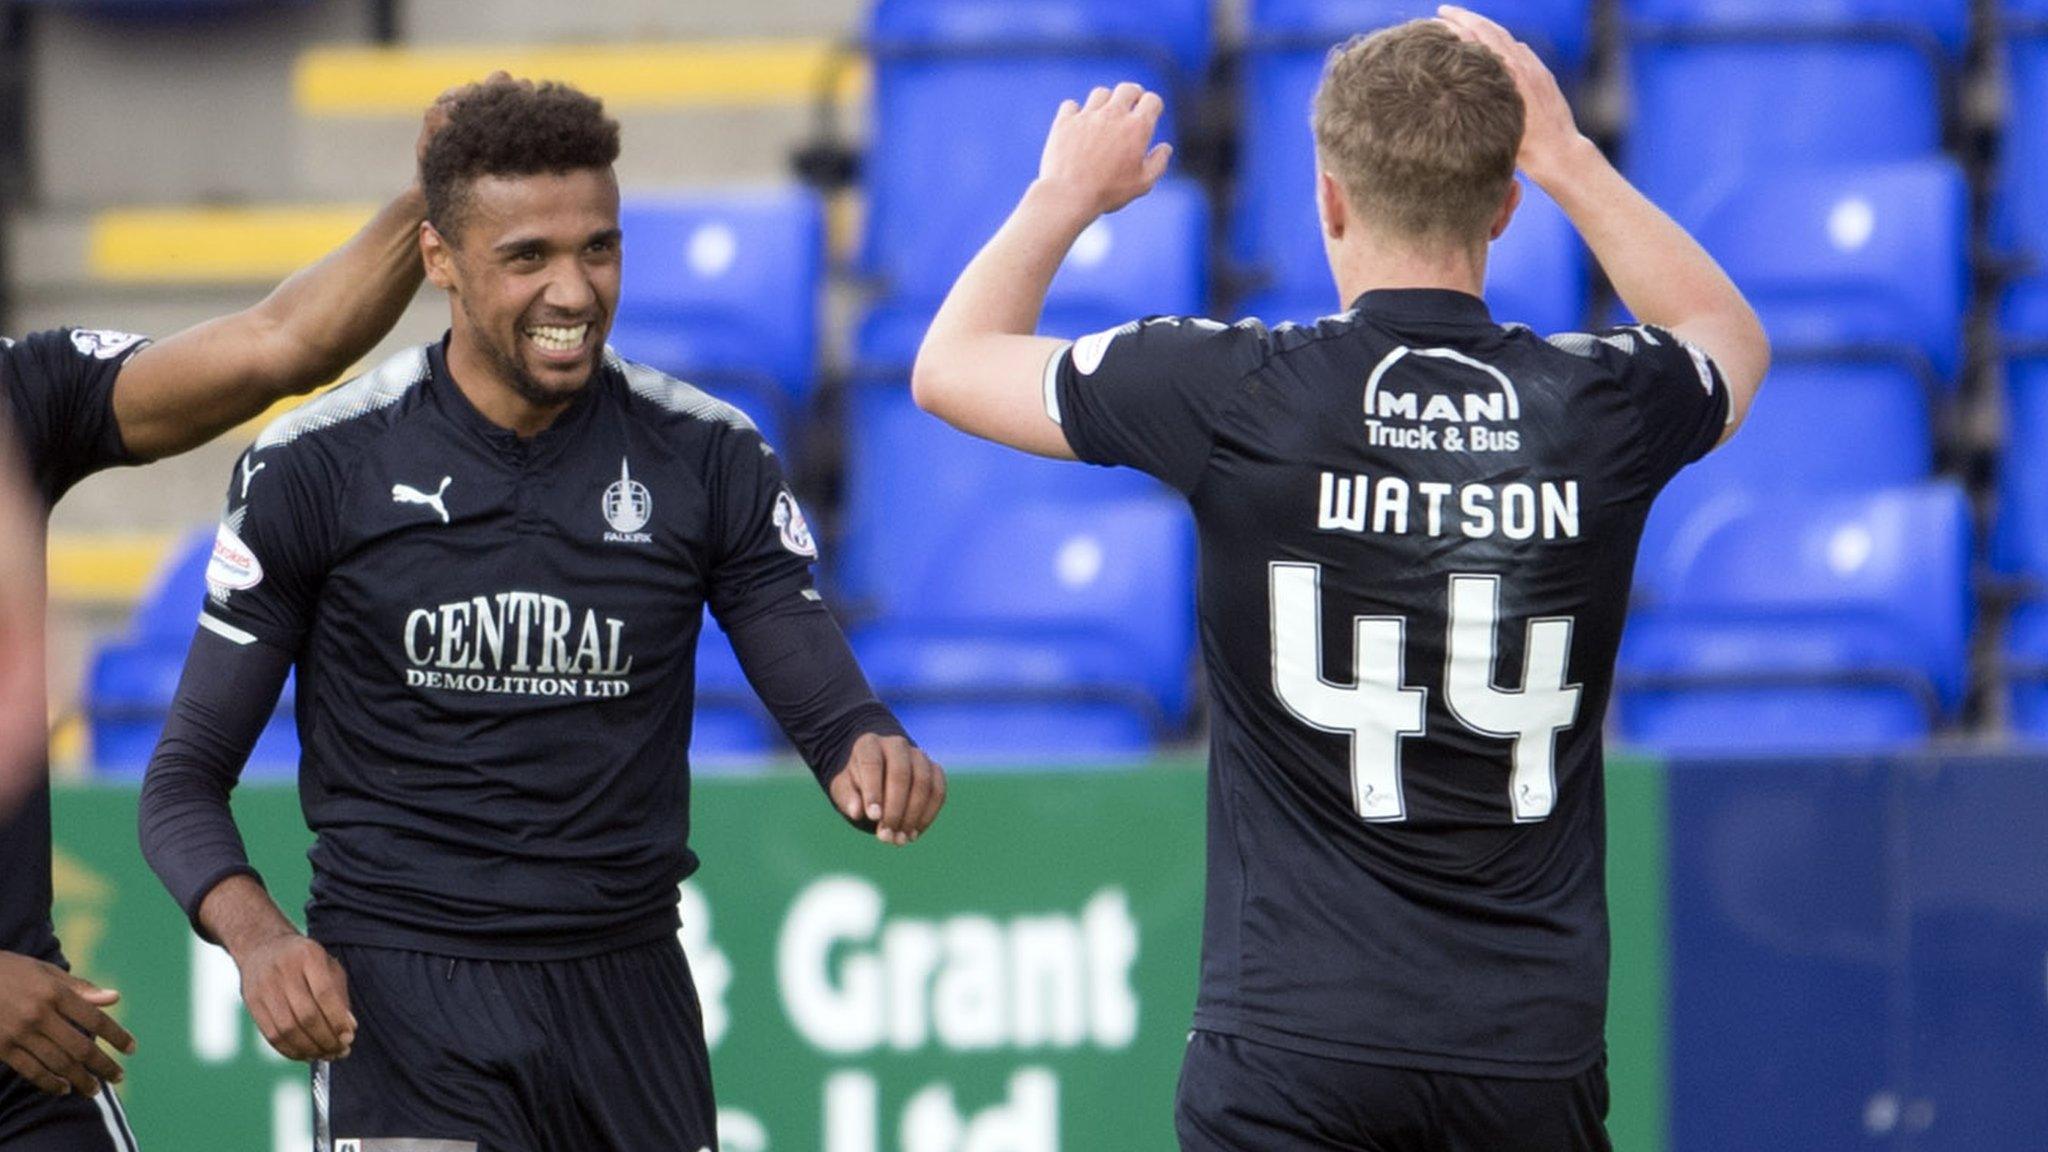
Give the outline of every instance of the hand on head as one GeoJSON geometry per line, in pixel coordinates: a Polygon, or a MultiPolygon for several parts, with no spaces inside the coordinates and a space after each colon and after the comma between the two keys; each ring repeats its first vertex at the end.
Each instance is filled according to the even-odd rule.
{"type": "Polygon", "coordinates": [[[1127,81],[1112,89],[1097,87],[1083,104],[1063,100],[1050,131],[1041,158],[1039,183],[1062,189],[1095,215],[1112,213],[1149,191],[1165,171],[1172,153],[1171,144],[1151,142],[1165,104],[1159,95],[1127,81]]]}
{"type": "Polygon", "coordinates": [[[513,84],[528,88],[534,87],[532,80],[518,79],[501,69],[492,73],[482,81],[455,86],[443,91],[424,113],[421,130],[416,142],[416,163],[423,163],[429,145],[433,138],[448,125],[454,109],[466,98],[487,86],[513,84]]]}
{"type": "Polygon", "coordinates": [[[1456,5],[1440,5],[1437,18],[1456,32],[1461,39],[1487,47],[1503,62],[1524,103],[1524,131],[1516,166],[1540,183],[1562,163],[1566,163],[1572,148],[1582,139],[1572,112],[1553,73],[1527,44],[1515,39],[1504,27],[1486,17],[1456,5]]]}

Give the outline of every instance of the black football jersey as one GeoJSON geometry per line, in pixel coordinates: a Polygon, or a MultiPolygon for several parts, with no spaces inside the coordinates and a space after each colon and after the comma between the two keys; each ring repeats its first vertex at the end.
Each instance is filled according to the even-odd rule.
{"type": "MultiPolygon", "coordinates": [[[[9,434],[46,511],[77,482],[97,470],[132,462],[121,439],[112,404],[114,382],[124,362],[148,342],[141,336],[91,329],[64,329],[38,332],[20,341],[0,339],[0,384],[5,387],[6,404],[0,408],[0,433],[9,434]]],[[[46,782],[38,784],[15,811],[0,818],[0,949],[55,961],[61,956],[51,923],[51,855],[49,794],[46,782]]],[[[7,707],[41,707],[41,701],[7,701],[7,707]]]]}
{"type": "Polygon", "coordinates": [[[1716,444],[1728,417],[1728,396],[1712,362],[1669,332],[1648,325],[1546,337],[1492,321],[1482,300],[1456,292],[1416,289],[1367,292],[1349,311],[1305,327],[1158,317],[1078,340],[1049,363],[1044,400],[1079,458],[1145,469],[1187,495],[1199,526],[1199,631],[1212,699],[1206,913],[1197,1027],[1336,1058],[1485,1075],[1556,1077],[1577,1074],[1601,1055],[1608,963],[1601,730],[1639,536],[1652,499],[1678,469],[1716,444]]]}
{"type": "Polygon", "coordinates": [[[308,931],[318,940],[487,957],[545,959],[618,950],[676,931],[676,886],[697,865],[687,841],[694,657],[706,605],[730,628],[786,598],[811,598],[815,545],[774,454],[744,414],[690,386],[608,353],[603,369],[548,429],[524,439],[484,418],[447,373],[442,344],[412,349],[273,423],[235,467],[199,626],[240,645],[267,644],[295,656],[302,808],[315,837],[308,931]]]}

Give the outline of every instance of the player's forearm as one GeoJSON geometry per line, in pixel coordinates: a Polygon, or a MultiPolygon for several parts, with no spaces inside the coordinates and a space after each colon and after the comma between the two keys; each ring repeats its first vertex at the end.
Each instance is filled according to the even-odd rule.
{"type": "Polygon", "coordinates": [[[143,856],[197,929],[223,940],[206,927],[201,905],[229,878],[255,876],[230,807],[230,796],[243,764],[272,712],[290,666],[290,655],[263,644],[238,645],[203,628],[196,635],[163,732],[146,773],[139,804],[138,827],[143,856]]]}
{"type": "Polygon", "coordinates": [[[1712,332],[1708,350],[1731,379],[1759,380],[1768,362],[1768,341],[1752,308],[1712,256],[1680,226],[1627,181],[1591,142],[1581,137],[1549,163],[1528,173],[1564,210],[1609,279],[1620,299],[1639,320],[1675,330],[1712,332]]]}
{"type": "Polygon", "coordinates": [[[1051,282],[1071,245],[1093,220],[1092,210],[1078,197],[1045,182],[1034,182],[1008,219],[959,276],[928,329],[913,374],[913,391],[922,405],[944,388],[970,386],[978,379],[991,378],[976,369],[987,365],[977,345],[990,337],[1030,336],[1035,333],[1051,282]]]}
{"type": "Polygon", "coordinates": [[[900,723],[874,694],[834,618],[822,603],[793,594],[785,601],[742,620],[727,622],[728,636],[751,686],[821,783],[825,783],[845,765],[851,749],[863,734],[906,735],[900,723]]]}
{"type": "Polygon", "coordinates": [[[266,324],[274,326],[283,351],[274,367],[273,386],[282,393],[301,392],[332,380],[367,352],[393,327],[424,279],[417,238],[425,213],[424,197],[416,184],[387,204],[343,246],[282,282],[256,309],[266,324]]]}
{"type": "Polygon", "coordinates": [[[238,961],[254,948],[280,936],[298,934],[298,929],[283,913],[260,882],[251,875],[233,875],[214,886],[206,895],[197,912],[196,922],[204,935],[219,942],[238,961]]]}
{"type": "Polygon", "coordinates": [[[417,251],[417,232],[424,213],[424,196],[414,187],[389,203],[342,247],[287,279],[255,306],[193,327],[140,351],[124,366],[114,392],[114,408],[126,448],[139,458],[154,459],[191,449],[256,416],[278,400],[334,380],[391,330],[424,276],[417,251]]]}

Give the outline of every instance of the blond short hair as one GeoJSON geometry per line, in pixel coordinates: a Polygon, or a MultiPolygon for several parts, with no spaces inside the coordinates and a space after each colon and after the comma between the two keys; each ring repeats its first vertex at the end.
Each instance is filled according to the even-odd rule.
{"type": "Polygon", "coordinates": [[[1437,20],[1417,20],[1353,39],[1331,51],[1314,99],[1313,126],[1319,162],[1336,178],[1356,211],[1408,238],[1427,243],[1486,243],[1492,222],[1507,197],[1524,125],[1524,105],[1505,66],[1487,47],[1465,41],[1437,20]]]}

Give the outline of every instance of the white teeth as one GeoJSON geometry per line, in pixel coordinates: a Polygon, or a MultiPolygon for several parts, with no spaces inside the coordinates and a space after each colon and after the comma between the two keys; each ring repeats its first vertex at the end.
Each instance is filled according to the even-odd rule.
{"type": "Polygon", "coordinates": [[[527,329],[526,334],[543,348],[555,351],[571,351],[581,346],[591,325],[584,323],[573,327],[539,326],[527,329]]]}

